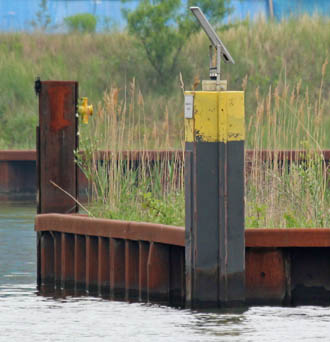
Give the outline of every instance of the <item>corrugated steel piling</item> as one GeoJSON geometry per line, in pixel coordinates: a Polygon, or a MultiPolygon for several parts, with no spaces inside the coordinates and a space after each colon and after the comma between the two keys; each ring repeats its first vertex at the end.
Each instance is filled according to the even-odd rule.
{"type": "MultiPolygon", "coordinates": [[[[91,281],[93,278],[94,295],[121,300],[145,302],[149,301],[184,307],[186,298],[185,251],[185,227],[173,227],[156,224],[97,219],[75,215],[45,214],[36,216],[35,230],[41,235],[41,248],[38,260],[41,264],[42,285],[40,289],[40,294],[63,296],[69,294],[82,295],[91,294],[91,281]],[[62,270],[62,257],[65,264],[67,252],[62,250],[62,235],[69,241],[74,241],[73,251],[70,252],[73,259],[66,267],[66,271],[62,270]],[[92,253],[87,254],[88,241],[94,241],[91,246],[95,249],[92,253]],[[66,280],[70,279],[73,264],[74,282],[66,280]],[[94,271],[91,275],[91,264],[94,264],[94,271]]],[[[245,230],[246,268],[245,305],[302,305],[309,304],[330,305],[330,274],[324,271],[330,269],[330,229],[301,229],[265,229],[260,228],[245,230]]]]}

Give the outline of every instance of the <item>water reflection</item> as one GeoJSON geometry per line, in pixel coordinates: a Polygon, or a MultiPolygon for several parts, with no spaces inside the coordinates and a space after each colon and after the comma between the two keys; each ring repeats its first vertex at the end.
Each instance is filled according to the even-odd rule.
{"type": "Polygon", "coordinates": [[[0,208],[0,284],[29,284],[35,282],[36,266],[35,237],[33,229],[34,216],[36,212],[34,202],[13,202],[11,203],[1,203],[0,208]]]}
{"type": "Polygon", "coordinates": [[[241,335],[242,331],[242,326],[246,320],[244,315],[248,310],[248,308],[238,308],[240,309],[220,310],[209,312],[211,311],[199,312],[195,311],[189,313],[193,315],[193,322],[189,322],[187,328],[192,329],[192,332],[196,333],[196,334],[205,336],[222,337],[226,336],[237,337],[241,335]]]}

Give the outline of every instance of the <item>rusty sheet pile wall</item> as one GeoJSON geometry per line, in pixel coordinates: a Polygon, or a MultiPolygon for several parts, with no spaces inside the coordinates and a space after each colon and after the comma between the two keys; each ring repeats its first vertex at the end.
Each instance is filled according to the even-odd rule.
{"type": "Polygon", "coordinates": [[[84,217],[51,214],[49,215],[39,215],[36,220],[36,230],[41,232],[38,242],[39,267],[38,272],[38,283],[42,292],[47,292],[52,289],[70,291],[77,294],[84,293],[118,300],[154,302],[179,306],[184,305],[184,267],[183,228],[113,220],[92,219],[84,217]]]}
{"type": "MultiPolygon", "coordinates": [[[[153,302],[185,307],[185,287],[184,228],[156,224],[97,219],[77,215],[43,214],[36,217],[35,229],[38,233],[38,282],[41,293],[88,294],[118,300],[153,302]]],[[[330,305],[330,229],[249,229],[245,231],[246,247],[246,259],[245,263],[246,281],[246,305],[304,305],[309,304],[330,305]]]]}

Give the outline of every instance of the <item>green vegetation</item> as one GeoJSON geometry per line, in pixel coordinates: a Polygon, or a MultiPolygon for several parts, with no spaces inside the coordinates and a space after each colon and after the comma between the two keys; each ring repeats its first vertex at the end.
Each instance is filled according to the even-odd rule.
{"type": "MultiPolygon", "coordinates": [[[[141,45],[133,36],[126,33],[116,32],[104,34],[84,34],[48,35],[40,33],[30,34],[0,34],[0,148],[33,148],[35,144],[35,127],[37,123],[37,98],[34,94],[33,83],[36,76],[40,76],[42,80],[52,79],[61,80],[78,80],[80,84],[80,95],[89,97],[90,102],[96,105],[101,102],[104,92],[112,86],[119,89],[119,97],[124,98],[129,82],[134,78],[144,97],[144,106],[146,125],[146,130],[152,131],[167,111],[169,118],[171,147],[179,148],[183,137],[182,120],[182,92],[177,71],[181,72],[186,89],[198,87],[199,80],[208,79],[208,40],[203,32],[191,36],[178,59],[176,71],[168,77],[173,81],[166,93],[160,94],[161,84],[157,73],[146,59],[141,45]]],[[[269,94],[271,94],[271,109],[278,98],[277,93],[284,94],[280,96],[283,116],[288,118],[301,107],[301,112],[318,122],[322,133],[325,137],[320,140],[321,148],[330,148],[330,135],[324,133],[330,131],[329,109],[330,105],[330,68],[325,63],[329,55],[330,37],[330,19],[321,17],[304,17],[278,23],[268,23],[261,20],[255,23],[244,22],[218,32],[236,61],[235,65],[223,65],[223,78],[228,79],[229,89],[239,90],[244,88],[246,92],[246,109],[248,126],[262,109],[266,110],[269,106],[269,94]],[[291,97],[300,99],[295,110],[290,104],[291,97]],[[291,112],[285,111],[291,106],[291,112]]],[[[289,133],[294,141],[292,146],[297,146],[305,137],[289,133]]],[[[247,147],[253,147],[253,134],[247,137],[247,147]]],[[[277,140],[280,144],[277,148],[290,147],[286,141],[277,140]]],[[[159,141],[163,141],[162,133],[159,129],[159,141]]],[[[262,121],[267,122],[267,114],[262,121]]],[[[268,146],[269,142],[265,141],[263,145],[268,146]]],[[[292,122],[294,128],[298,127],[292,122]]]]}
{"type": "Polygon", "coordinates": [[[276,153],[274,163],[269,159],[263,162],[256,156],[252,162],[252,171],[246,182],[246,226],[255,228],[262,227],[288,228],[303,227],[330,227],[330,182],[326,175],[329,175],[330,167],[326,168],[324,161],[320,153],[309,151],[304,162],[282,163],[276,153]]]}
{"type": "Polygon", "coordinates": [[[51,17],[49,13],[48,5],[48,1],[46,0],[41,0],[39,4],[39,8],[37,12],[36,13],[36,18],[30,22],[32,26],[35,31],[40,31],[45,32],[50,27],[51,23],[51,17]]]}
{"type": "Polygon", "coordinates": [[[94,33],[96,30],[97,19],[94,15],[87,13],[80,13],[82,14],[78,14],[64,18],[64,23],[65,23],[67,27],[69,32],[88,33],[94,33]]]}
{"type": "MultiPolygon", "coordinates": [[[[33,148],[35,144],[35,127],[37,123],[37,100],[33,88],[33,81],[38,74],[42,79],[75,80],[80,81],[80,94],[88,97],[98,110],[88,126],[80,127],[81,149],[87,150],[87,157],[83,159],[77,155],[77,159],[90,181],[92,192],[89,210],[96,216],[184,225],[183,167],[181,159],[158,161],[150,168],[148,152],[139,167],[132,168],[124,154],[124,150],[183,149],[183,136],[182,89],[199,89],[200,80],[208,78],[208,41],[204,33],[193,33],[179,55],[174,69],[166,69],[167,88],[146,56],[142,43],[126,32],[113,32],[108,34],[74,33],[65,35],[25,34],[0,34],[0,148],[33,148]],[[102,149],[113,151],[102,164],[98,164],[97,152],[102,149]],[[179,71],[183,81],[179,84],[179,71]]],[[[303,17],[278,23],[261,21],[240,23],[219,29],[219,33],[235,60],[236,65],[223,65],[223,78],[228,79],[229,89],[246,90],[246,148],[261,149],[287,149],[308,151],[305,164],[282,164],[269,158],[262,164],[256,153],[252,161],[252,171],[246,182],[246,221],[248,227],[330,227],[330,214],[329,173],[320,153],[321,149],[330,148],[330,74],[328,64],[330,41],[330,19],[321,17],[303,17]]]]}
{"type": "MultiPolygon", "coordinates": [[[[176,153],[173,157],[160,158],[160,154],[151,161],[148,149],[161,148],[168,151],[173,145],[170,133],[172,129],[167,112],[152,130],[147,130],[143,96],[132,80],[126,91],[126,97],[120,101],[118,88],[113,88],[104,95],[104,103],[93,118],[85,133],[81,137],[81,149],[85,151],[84,157],[77,153],[77,161],[87,177],[91,188],[91,197],[89,203],[90,214],[97,217],[164,223],[174,225],[184,225],[184,187],[183,162],[176,153]],[[132,149],[141,150],[142,158],[138,165],[129,162],[135,154],[131,150],[128,155],[123,152],[132,149]],[[112,151],[106,155],[101,150],[112,151]]],[[[250,120],[247,131],[255,148],[255,153],[250,160],[246,160],[247,166],[251,170],[246,181],[246,227],[330,227],[330,191],[329,170],[326,166],[320,148],[324,138],[321,125],[315,125],[315,118],[310,116],[302,125],[299,117],[305,118],[303,112],[295,111],[301,100],[298,96],[291,99],[291,104],[283,111],[283,106],[279,104],[285,101],[284,94],[278,93],[278,104],[261,111],[263,101],[257,105],[260,111],[250,120]],[[299,154],[289,166],[287,161],[282,162],[278,152],[270,153],[263,162],[257,152],[264,146],[262,137],[267,135],[267,147],[274,147],[284,144],[295,149],[300,147],[307,151],[304,162],[298,163],[299,154]],[[293,133],[307,139],[294,145],[293,133]],[[290,117],[286,118],[286,113],[291,113],[290,117]]]]}
{"type": "Polygon", "coordinates": [[[141,0],[137,8],[131,11],[126,11],[126,16],[129,33],[136,37],[142,46],[145,57],[156,72],[158,78],[161,92],[166,92],[167,87],[171,86],[174,75],[179,73],[178,62],[181,52],[191,36],[200,30],[200,26],[195,19],[189,9],[190,6],[199,6],[208,17],[210,21],[214,24],[220,23],[225,14],[229,11],[228,6],[228,0],[205,0],[193,1],[189,0],[187,4],[187,8],[183,13],[181,0],[170,0],[166,1],[158,0],[154,1],[146,0],[141,0]]]}
{"type": "Polygon", "coordinates": [[[170,131],[168,115],[159,123],[160,127],[155,126],[152,132],[146,130],[143,95],[137,89],[133,80],[127,90],[126,100],[119,100],[118,95],[118,88],[112,88],[104,97],[104,104],[92,119],[85,134],[81,136],[81,149],[84,150],[84,154],[75,153],[78,164],[84,172],[90,184],[92,196],[91,196],[88,209],[93,216],[120,219],[154,222],[169,224],[182,225],[184,216],[183,173],[183,161],[176,152],[174,157],[161,158],[158,154],[151,162],[151,156],[146,149],[158,141],[158,146],[168,149],[170,145],[170,131]],[[142,151],[141,162],[137,165],[130,163],[135,152],[122,153],[133,147],[138,151],[142,151]],[[157,137],[160,130],[164,135],[164,140],[161,144],[157,137]],[[101,149],[112,152],[108,153],[100,152],[101,149]]]}

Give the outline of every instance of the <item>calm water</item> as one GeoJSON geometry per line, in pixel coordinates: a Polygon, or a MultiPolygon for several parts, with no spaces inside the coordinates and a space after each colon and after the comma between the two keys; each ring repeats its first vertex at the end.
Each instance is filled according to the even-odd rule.
{"type": "Polygon", "coordinates": [[[0,341],[122,341],[263,341],[330,341],[330,308],[312,307],[283,308],[275,307],[255,307],[224,312],[197,312],[144,304],[131,304],[120,302],[113,302],[95,298],[75,298],[57,299],[39,296],[36,290],[35,278],[36,268],[35,235],[33,228],[33,219],[36,211],[31,204],[23,204],[12,206],[1,204],[0,209],[0,341]]]}

